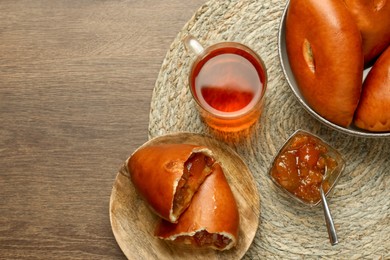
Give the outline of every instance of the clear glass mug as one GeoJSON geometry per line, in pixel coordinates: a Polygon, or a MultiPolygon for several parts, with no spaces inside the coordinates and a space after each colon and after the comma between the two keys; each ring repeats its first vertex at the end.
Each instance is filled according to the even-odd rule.
{"type": "Polygon", "coordinates": [[[204,122],[214,129],[226,132],[234,132],[244,130],[254,124],[261,116],[267,84],[267,75],[265,66],[261,58],[252,50],[248,47],[240,43],[234,42],[223,42],[215,44],[205,48],[191,35],[185,38],[184,43],[187,49],[195,54],[196,58],[192,65],[189,76],[189,84],[192,95],[197,104],[197,107],[204,122]]]}

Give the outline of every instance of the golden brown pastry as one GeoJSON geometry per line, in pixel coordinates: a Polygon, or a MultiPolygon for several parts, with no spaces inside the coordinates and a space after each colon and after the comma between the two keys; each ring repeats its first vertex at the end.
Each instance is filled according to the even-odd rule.
{"type": "Polygon", "coordinates": [[[292,71],[304,98],[313,110],[328,120],[338,125],[345,127],[349,126],[353,119],[354,112],[358,103],[361,90],[363,70],[362,42],[360,32],[350,13],[343,2],[339,0],[291,0],[288,8],[286,20],[286,47],[292,71]]]}
{"type": "Polygon", "coordinates": [[[385,50],[390,43],[390,0],[343,0],[351,13],[361,32],[363,44],[363,51],[365,63],[366,66],[371,64],[374,60],[377,57],[385,50]]]}
{"type": "Polygon", "coordinates": [[[174,224],[163,220],[159,223],[155,231],[156,236],[163,239],[192,245],[196,247],[206,248],[210,248],[218,250],[226,250],[232,248],[237,242],[239,230],[239,214],[234,196],[227,181],[220,165],[216,163],[212,174],[208,176],[194,197],[190,206],[183,214],[180,218],[178,223],[174,224]]]}
{"type": "Polygon", "coordinates": [[[364,81],[361,98],[356,113],[354,123],[360,128],[371,131],[376,132],[390,131],[390,46],[386,49],[377,60],[364,81]]]}
{"type": "Polygon", "coordinates": [[[211,151],[206,147],[183,144],[165,144],[143,147],[139,149],[132,155],[128,161],[128,167],[132,182],[137,191],[148,204],[156,214],[170,222],[177,222],[177,220],[182,213],[189,205],[194,194],[205,179],[212,171],[212,166],[215,161],[211,151]]]}

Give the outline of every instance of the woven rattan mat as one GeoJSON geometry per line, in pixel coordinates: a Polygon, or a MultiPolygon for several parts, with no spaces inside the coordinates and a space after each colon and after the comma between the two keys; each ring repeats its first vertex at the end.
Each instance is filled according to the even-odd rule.
{"type": "Polygon", "coordinates": [[[350,136],[330,129],[314,119],[304,110],[295,98],[284,77],[279,63],[277,37],[279,24],[286,1],[282,0],[242,1],[209,1],[200,8],[177,36],[167,53],[156,82],[151,104],[149,131],[150,138],[169,133],[182,131],[200,133],[213,136],[225,142],[240,154],[249,167],[255,177],[260,195],[260,223],[255,239],[244,258],[250,259],[278,258],[289,259],[316,258],[359,259],[363,258],[376,259],[390,259],[390,139],[368,139],[350,136]],[[246,44],[256,51],[264,60],[269,77],[265,108],[259,123],[244,133],[223,135],[215,132],[204,125],[200,119],[189,90],[187,77],[194,56],[186,52],[181,40],[189,33],[194,35],[206,46],[221,41],[236,41],[246,44]],[[277,192],[268,176],[268,170],[273,157],[288,136],[298,129],[303,129],[318,135],[341,152],[347,162],[347,166],[329,201],[340,242],[338,246],[330,246],[321,207],[309,208],[299,205],[277,192]]]}

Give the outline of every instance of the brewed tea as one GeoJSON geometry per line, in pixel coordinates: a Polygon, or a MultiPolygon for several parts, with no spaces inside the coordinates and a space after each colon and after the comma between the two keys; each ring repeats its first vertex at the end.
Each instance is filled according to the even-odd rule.
{"type": "Polygon", "coordinates": [[[266,69],[260,57],[248,47],[242,44],[235,42],[221,42],[205,48],[193,37],[189,35],[184,41],[186,48],[198,56],[192,65],[189,77],[189,83],[192,94],[197,104],[198,109],[204,122],[212,128],[225,132],[237,132],[248,128],[258,120],[262,112],[265,90],[266,92],[267,80],[266,69]]]}
{"type": "Polygon", "coordinates": [[[229,47],[214,50],[210,53],[198,63],[194,71],[193,79],[194,81],[192,85],[195,89],[195,94],[200,104],[208,110],[217,110],[221,112],[226,112],[234,114],[239,113],[244,113],[254,105],[260,99],[263,88],[262,76],[263,72],[261,64],[246,51],[240,49],[229,47]]]}

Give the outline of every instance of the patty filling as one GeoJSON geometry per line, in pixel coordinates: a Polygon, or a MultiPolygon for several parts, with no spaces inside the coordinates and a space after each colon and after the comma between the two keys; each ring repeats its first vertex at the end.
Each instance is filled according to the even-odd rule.
{"type": "Polygon", "coordinates": [[[232,241],[231,239],[223,235],[214,233],[210,233],[205,230],[201,230],[203,231],[199,231],[192,236],[181,236],[177,237],[175,241],[177,242],[181,242],[185,244],[188,244],[199,247],[213,247],[217,249],[221,250],[227,247],[232,241]]]}
{"type": "Polygon", "coordinates": [[[184,164],[184,169],[183,174],[181,178],[178,183],[175,194],[173,204],[173,215],[177,217],[180,216],[189,205],[193,196],[196,192],[205,179],[212,171],[212,166],[216,160],[202,153],[193,153],[190,157],[184,164]]]}

